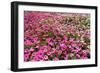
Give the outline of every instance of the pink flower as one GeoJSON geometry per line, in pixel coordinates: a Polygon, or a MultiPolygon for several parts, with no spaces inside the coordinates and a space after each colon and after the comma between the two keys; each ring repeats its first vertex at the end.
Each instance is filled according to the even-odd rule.
{"type": "Polygon", "coordinates": [[[52,53],[51,52],[47,52],[47,55],[51,55],[52,53]]]}
{"type": "Polygon", "coordinates": [[[53,46],[54,43],[52,42],[47,43],[52,46],[53,46]]]}
{"type": "Polygon", "coordinates": [[[40,53],[44,53],[44,50],[41,50],[41,49],[37,52],[40,53]]]}
{"type": "Polygon", "coordinates": [[[78,54],[76,54],[76,58],[79,59],[80,57],[80,55],[78,54]]]}
{"type": "Polygon", "coordinates": [[[47,52],[48,48],[48,46],[41,46],[40,49],[41,51],[46,52],[47,52]]]}
{"type": "Polygon", "coordinates": [[[71,43],[71,46],[76,47],[78,45],[75,43],[71,43]]]}
{"type": "Polygon", "coordinates": [[[82,56],[82,59],[87,59],[89,57],[82,56]]]}
{"type": "Polygon", "coordinates": [[[33,51],[32,56],[36,56],[36,52],[34,52],[33,51]]]}
{"type": "Polygon", "coordinates": [[[29,54],[24,54],[24,61],[27,61],[29,57],[29,54]]]}
{"type": "Polygon", "coordinates": [[[28,53],[29,51],[30,50],[26,49],[25,48],[24,53],[28,53]]]}
{"type": "Polygon", "coordinates": [[[62,43],[61,45],[60,43],[60,47],[63,49],[67,49],[67,46],[66,45],[62,43]]]}
{"type": "Polygon", "coordinates": [[[37,48],[41,47],[37,45],[36,48],[37,48]]]}
{"type": "Polygon", "coordinates": [[[32,52],[35,50],[32,48],[29,49],[31,53],[32,52]]]}
{"type": "Polygon", "coordinates": [[[68,55],[65,56],[67,57],[64,57],[65,60],[68,60],[68,55]]]}
{"type": "Polygon", "coordinates": [[[34,43],[37,43],[38,39],[38,37],[34,37],[36,38],[33,38],[34,43]]]}
{"type": "Polygon", "coordinates": [[[51,39],[52,38],[46,38],[46,42],[50,43],[51,39]]]}
{"type": "Polygon", "coordinates": [[[74,42],[74,38],[70,38],[69,42],[70,40],[70,42],[74,42]]]}
{"type": "Polygon", "coordinates": [[[84,50],[83,49],[82,54],[84,57],[87,57],[87,52],[88,51],[84,50]]]}
{"type": "Polygon", "coordinates": [[[62,52],[60,49],[58,52],[59,56],[62,52]]]}
{"type": "Polygon", "coordinates": [[[33,61],[39,61],[40,60],[36,55],[33,59],[33,61]]]}
{"type": "Polygon", "coordinates": [[[39,59],[43,58],[43,54],[41,53],[40,52],[37,56],[39,57],[37,58],[41,58],[39,59]]]}
{"type": "Polygon", "coordinates": [[[66,35],[64,35],[64,40],[67,41],[68,37],[67,39],[66,35]]]}
{"type": "Polygon", "coordinates": [[[47,60],[48,58],[48,56],[46,55],[44,55],[44,59],[47,60]]]}
{"type": "Polygon", "coordinates": [[[75,48],[77,49],[72,49],[72,52],[78,53],[81,49],[82,48],[75,48]]]}
{"type": "Polygon", "coordinates": [[[33,43],[28,40],[27,40],[23,43],[27,46],[29,46],[33,44],[33,43]]]}

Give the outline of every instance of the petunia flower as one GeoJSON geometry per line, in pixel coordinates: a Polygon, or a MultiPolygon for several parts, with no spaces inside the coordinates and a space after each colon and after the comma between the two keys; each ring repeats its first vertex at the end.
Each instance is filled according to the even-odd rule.
{"type": "Polygon", "coordinates": [[[76,58],[79,59],[80,59],[80,55],[78,54],[76,54],[76,58]]]}
{"type": "Polygon", "coordinates": [[[24,54],[24,61],[27,61],[29,57],[29,54],[24,54]]]}
{"type": "Polygon", "coordinates": [[[60,47],[63,49],[67,49],[67,46],[66,45],[62,43],[61,45],[60,43],[60,47]]]}
{"type": "Polygon", "coordinates": [[[46,42],[50,43],[51,39],[52,38],[46,38],[46,42]]]}
{"type": "Polygon", "coordinates": [[[38,39],[38,37],[34,37],[36,38],[33,38],[34,43],[37,43],[38,39]]]}
{"type": "Polygon", "coordinates": [[[47,60],[48,58],[48,56],[46,55],[44,55],[44,59],[47,60]]]}
{"type": "Polygon", "coordinates": [[[63,58],[66,60],[68,60],[68,54],[63,58]]]}
{"type": "Polygon", "coordinates": [[[29,46],[33,44],[31,41],[27,40],[23,43],[27,46],[29,46]]]}
{"type": "Polygon", "coordinates": [[[30,48],[29,51],[32,52],[35,50],[32,48],[30,48]]]}

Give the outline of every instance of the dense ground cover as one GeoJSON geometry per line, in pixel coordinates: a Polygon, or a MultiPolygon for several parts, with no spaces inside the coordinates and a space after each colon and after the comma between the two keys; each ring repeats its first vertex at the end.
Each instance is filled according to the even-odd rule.
{"type": "Polygon", "coordinates": [[[37,61],[47,61],[68,60],[85,59],[89,59],[90,57],[90,16],[89,14],[73,13],[65,13],[53,12],[49,12],[29,11],[25,11],[24,14],[24,60],[25,62],[32,61],[32,62],[37,61]]]}

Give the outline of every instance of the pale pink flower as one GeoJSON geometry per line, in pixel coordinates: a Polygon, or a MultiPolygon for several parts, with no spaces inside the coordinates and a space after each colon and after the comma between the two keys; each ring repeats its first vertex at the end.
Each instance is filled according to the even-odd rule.
{"type": "Polygon", "coordinates": [[[70,40],[70,42],[74,42],[74,38],[70,38],[69,42],[70,40]]]}
{"type": "Polygon", "coordinates": [[[31,53],[32,52],[35,50],[32,48],[29,49],[31,53]]]}
{"type": "Polygon", "coordinates": [[[26,49],[25,48],[24,53],[28,53],[29,51],[30,50],[26,49]]]}
{"type": "Polygon", "coordinates": [[[66,45],[62,43],[61,45],[60,43],[60,47],[63,49],[67,49],[67,46],[66,45]]]}
{"type": "Polygon", "coordinates": [[[71,43],[71,46],[76,47],[78,45],[75,43],[71,43]]]}
{"type": "Polygon", "coordinates": [[[62,52],[60,49],[58,52],[59,56],[62,52]]]}

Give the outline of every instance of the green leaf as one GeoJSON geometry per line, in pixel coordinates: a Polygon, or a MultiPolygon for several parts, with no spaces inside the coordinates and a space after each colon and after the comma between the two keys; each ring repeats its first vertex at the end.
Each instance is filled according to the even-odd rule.
{"type": "Polygon", "coordinates": [[[35,44],[31,44],[33,45],[26,45],[28,46],[24,45],[24,49],[34,48],[35,46],[35,44]]]}
{"type": "Polygon", "coordinates": [[[55,58],[57,56],[53,54],[52,57],[53,58],[55,58]]]}
{"type": "Polygon", "coordinates": [[[74,56],[71,58],[72,60],[76,59],[76,56],[74,56]]]}
{"type": "Polygon", "coordinates": [[[55,35],[51,32],[47,32],[47,33],[49,37],[53,37],[55,35]]]}
{"type": "Polygon", "coordinates": [[[47,42],[46,41],[42,41],[41,40],[40,45],[44,46],[42,45],[47,45],[47,42]]]}
{"type": "Polygon", "coordinates": [[[74,37],[75,39],[79,37],[78,34],[75,34],[74,37]]]}
{"type": "Polygon", "coordinates": [[[28,49],[32,47],[33,46],[24,46],[24,49],[28,49]]]}
{"type": "Polygon", "coordinates": [[[90,24],[90,18],[85,18],[87,19],[81,20],[80,25],[89,26],[90,24]]]}

